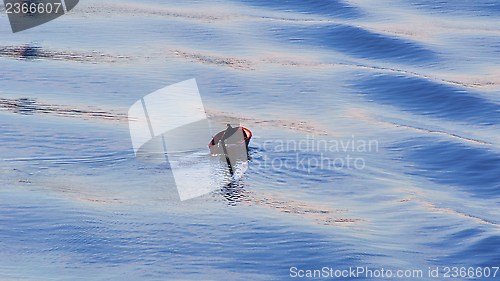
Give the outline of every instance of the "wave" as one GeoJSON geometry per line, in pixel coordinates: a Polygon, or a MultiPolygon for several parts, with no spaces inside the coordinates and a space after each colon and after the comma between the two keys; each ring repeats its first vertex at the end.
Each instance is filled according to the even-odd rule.
{"type": "Polygon", "coordinates": [[[377,59],[381,60],[397,62],[405,64],[413,64],[421,62],[430,63],[435,63],[439,61],[438,54],[421,44],[410,40],[378,33],[354,26],[342,24],[324,24],[326,25],[289,26],[273,27],[270,31],[273,38],[277,38],[283,40],[291,44],[306,45],[331,49],[359,58],[377,59]]]}
{"type": "Polygon", "coordinates": [[[120,152],[115,152],[107,154],[96,155],[92,156],[68,157],[55,156],[49,157],[23,158],[10,158],[2,159],[2,161],[10,162],[33,163],[37,163],[47,165],[57,166],[64,165],[70,165],[91,164],[95,166],[101,165],[102,166],[112,166],[118,163],[124,162],[128,161],[132,159],[128,152],[122,151],[120,152]]]}
{"type": "Polygon", "coordinates": [[[425,10],[429,12],[433,12],[443,14],[450,14],[483,16],[496,16],[500,15],[500,4],[498,1],[490,0],[478,0],[474,1],[464,0],[455,0],[451,1],[447,0],[436,1],[430,0],[412,0],[408,2],[414,7],[425,10]]]}
{"type": "Polygon", "coordinates": [[[27,45],[21,46],[0,46],[0,57],[12,58],[24,60],[36,60],[45,59],[80,62],[89,62],[93,63],[102,62],[109,63],[129,61],[132,58],[125,56],[106,54],[94,51],[90,52],[76,52],[56,50],[51,50],[45,49],[39,46],[27,45]]]}
{"type": "Polygon", "coordinates": [[[82,63],[101,64],[107,64],[120,63],[127,64],[141,62],[146,63],[161,60],[168,60],[174,58],[181,58],[193,62],[227,68],[240,71],[255,71],[266,69],[271,64],[285,67],[302,68],[335,68],[340,67],[357,69],[406,75],[424,79],[433,80],[441,83],[470,88],[485,88],[489,87],[496,88],[500,83],[493,72],[490,77],[479,76],[481,77],[466,76],[455,78],[443,77],[392,67],[382,66],[364,63],[328,62],[321,62],[313,57],[308,57],[302,54],[300,57],[293,53],[277,55],[243,56],[228,56],[218,53],[196,50],[180,49],[172,49],[165,53],[159,54],[140,56],[134,55],[107,54],[100,51],[93,51],[89,52],[73,50],[72,51],[43,48],[39,46],[29,45],[21,45],[17,46],[0,46],[0,57],[30,61],[43,60],[64,61],[82,63]]]}
{"type": "Polygon", "coordinates": [[[254,69],[251,62],[245,59],[240,58],[219,56],[208,54],[192,53],[179,50],[173,50],[176,56],[205,64],[230,67],[231,68],[243,70],[250,70],[254,69]]]}
{"type": "Polygon", "coordinates": [[[74,15],[84,15],[85,17],[92,16],[105,16],[108,18],[111,16],[149,16],[165,17],[192,20],[197,20],[207,22],[230,20],[238,16],[224,10],[227,9],[227,5],[209,9],[203,6],[203,9],[170,5],[168,7],[160,5],[152,5],[145,3],[121,2],[118,4],[110,2],[95,1],[86,5],[82,3],[79,7],[71,12],[74,15]]]}
{"type": "MultiPolygon", "coordinates": [[[[459,242],[466,241],[471,241],[471,243],[467,243],[468,246],[462,247],[463,248],[453,253],[438,259],[441,264],[448,266],[452,263],[455,264],[461,263],[465,265],[474,265],[480,267],[498,267],[498,262],[500,259],[500,252],[497,250],[500,243],[500,236],[496,234],[492,234],[484,233],[484,231],[479,231],[472,229],[468,229],[454,234],[456,236],[454,243],[445,244],[449,247],[449,245],[455,245],[459,242]],[[479,240],[478,237],[482,237],[479,240]]],[[[494,269],[491,269],[491,276],[493,276],[494,269]]],[[[496,276],[498,277],[498,272],[496,276]]]]}
{"type": "Polygon", "coordinates": [[[285,1],[275,0],[271,1],[261,0],[241,0],[237,2],[279,11],[294,12],[302,14],[314,14],[331,17],[350,18],[357,18],[365,13],[357,7],[349,4],[344,1],[334,0],[291,0],[285,1]]]}
{"type": "Polygon", "coordinates": [[[307,221],[326,226],[351,227],[358,227],[363,221],[363,219],[353,217],[348,214],[349,210],[341,209],[334,209],[326,204],[319,202],[309,202],[305,200],[296,200],[290,199],[285,196],[261,191],[255,191],[247,189],[243,183],[239,182],[227,186],[217,192],[213,193],[214,198],[223,198],[227,200],[227,204],[231,206],[236,206],[242,204],[249,206],[269,209],[292,216],[301,217],[302,220],[307,221]]]}
{"type": "Polygon", "coordinates": [[[376,103],[394,106],[406,111],[420,115],[436,117],[452,121],[466,122],[486,126],[494,125],[500,123],[500,105],[484,98],[478,93],[458,87],[439,83],[422,78],[397,75],[391,75],[381,74],[376,76],[365,78],[358,81],[354,81],[355,87],[359,90],[359,94],[376,103]]]}
{"type": "Polygon", "coordinates": [[[447,185],[458,188],[469,193],[474,196],[482,198],[487,198],[500,195],[500,179],[498,176],[500,173],[500,155],[490,149],[475,147],[459,143],[448,141],[443,141],[435,138],[423,137],[397,143],[392,149],[400,152],[403,156],[402,160],[414,164],[413,168],[409,173],[414,176],[423,177],[437,183],[447,185]]]}
{"type": "Polygon", "coordinates": [[[127,119],[126,115],[103,110],[87,108],[88,109],[79,109],[61,105],[57,105],[39,102],[35,99],[29,98],[20,98],[14,99],[0,98],[0,110],[3,110],[23,115],[29,115],[40,114],[85,119],[98,119],[112,121],[126,121],[127,119]]]}

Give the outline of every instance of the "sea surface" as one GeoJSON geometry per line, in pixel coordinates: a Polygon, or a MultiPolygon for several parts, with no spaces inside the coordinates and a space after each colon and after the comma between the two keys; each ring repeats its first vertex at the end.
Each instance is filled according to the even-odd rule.
{"type": "Polygon", "coordinates": [[[484,268],[500,267],[500,5],[498,1],[356,0],[280,1],[242,0],[146,1],[82,0],[74,10],[57,20],[23,32],[12,34],[6,14],[0,14],[0,281],[21,280],[295,280],[293,270],[368,268],[372,270],[421,270],[424,276],[411,278],[377,278],[364,275],[337,279],[400,280],[500,280],[500,272],[487,278],[445,278],[446,267],[484,268]],[[250,144],[250,166],[243,178],[204,196],[180,202],[167,164],[142,161],[134,157],[127,120],[128,107],[154,90],[196,77],[206,111],[214,127],[229,123],[249,127],[255,134],[250,144]],[[439,278],[432,278],[427,271],[439,267],[439,278]]]}

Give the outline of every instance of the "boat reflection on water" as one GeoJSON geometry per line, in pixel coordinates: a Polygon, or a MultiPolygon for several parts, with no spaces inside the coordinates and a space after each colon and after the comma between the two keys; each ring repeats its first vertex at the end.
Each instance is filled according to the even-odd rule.
{"type": "Polygon", "coordinates": [[[241,203],[249,201],[249,197],[250,193],[245,189],[245,184],[243,181],[239,180],[238,181],[234,181],[221,188],[219,194],[220,195],[227,201],[226,203],[230,206],[235,206],[241,203]]]}

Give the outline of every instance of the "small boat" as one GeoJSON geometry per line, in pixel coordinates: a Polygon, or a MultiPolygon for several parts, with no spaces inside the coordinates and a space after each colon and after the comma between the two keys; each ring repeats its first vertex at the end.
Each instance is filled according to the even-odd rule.
{"type": "Polygon", "coordinates": [[[233,127],[228,123],[227,129],[216,134],[209,143],[208,146],[211,154],[216,155],[227,154],[227,149],[231,147],[231,150],[238,149],[247,151],[249,143],[252,137],[252,132],[247,128],[241,126],[237,127],[233,127]]]}

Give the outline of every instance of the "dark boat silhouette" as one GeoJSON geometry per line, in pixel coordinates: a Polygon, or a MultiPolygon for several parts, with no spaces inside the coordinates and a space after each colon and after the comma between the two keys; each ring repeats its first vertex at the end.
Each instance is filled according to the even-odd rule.
{"type": "Polygon", "coordinates": [[[227,129],[216,134],[209,143],[208,145],[211,155],[221,155],[223,154],[228,155],[228,149],[233,150],[240,150],[248,151],[248,146],[250,141],[252,137],[252,132],[247,128],[241,126],[237,127],[233,127],[228,123],[227,129]]]}

